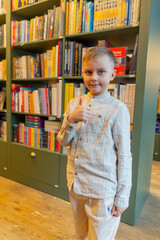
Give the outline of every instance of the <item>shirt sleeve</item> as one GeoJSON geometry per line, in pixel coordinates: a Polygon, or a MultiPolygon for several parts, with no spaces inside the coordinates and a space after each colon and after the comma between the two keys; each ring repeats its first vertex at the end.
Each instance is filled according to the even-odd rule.
{"type": "Polygon", "coordinates": [[[129,112],[127,106],[123,105],[122,105],[118,111],[117,114],[116,118],[113,125],[113,136],[117,153],[117,189],[114,204],[119,207],[123,208],[127,208],[129,204],[129,199],[132,183],[132,157],[130,147],[130,117],[129,112]]]}
{"type": "Polygon", "coordinates": [[[57,138],[59,142],[62,146],[69,146],[73,138],[76,133],[76,131],[78,123],[73,124],[69,123],[67,119],[69,115],[73,110],[73,100],[75,99],[72,99],[69,103],[67,107],[66,111],[64,115],[64,118],[61,128],[58,133],[57,138]]]}

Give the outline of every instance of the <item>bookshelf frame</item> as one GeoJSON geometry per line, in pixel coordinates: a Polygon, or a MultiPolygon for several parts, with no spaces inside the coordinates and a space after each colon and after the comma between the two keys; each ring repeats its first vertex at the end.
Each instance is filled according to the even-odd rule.
{"type": "Polygon", "coordinates": [[[115,81],[121,81],[122,77],[128,82],[132,81],[136,82],[136,89],[134,115],[132,138],[133,168],[133,183],[130,201],[130,206],[122,216],[122,221],[131,225],[134,225],[137,218],[149,193],[153,154],[156,111],[156,106],[158,94],[159,76],[160,72],[158,64],[159,55],[158,51],[160,44],[160,32],[159,28],[160,16],[159,12],[160,4],[160,0],[141,0],[141,17],[140,26],[127,27],[111,29],[101,31],[65,36],[61,38],[51,39],[28,43],[15,45],[12,50],[10,37],[11,35],[11,22],[16,16],[20,18],[27,14],[26,18],[29,18],[37,14],[41,15],[41,10],[45,5],[45,9],[49,8],[48,4],[59,4],[59,0],[43,0],[32,5],[17,10],[11,11],[11,0],[6,0],[7,11],[6,16],[0,16],[0,23],[6,21],[7,28],[7,45],[6,49],[0,49],[0,54],[6,54],[7,64],[7,81],[0,80],[0,83],[6,84],[7,96],[6,95],[7,109],[7,143],[0,138],[0,150],[2,153],[0,159],[0,174],[5,177],[42,191],[63,199],[69,200],[65,174],[67,159],[66,155],[61,153],[51,152],[45,149],[37,149],[20,144],[12,142],[12,128],[13,124],[16,119],[24,119],[25,113],[17,113],[11,111],[11,83],[32,82],[42,84],[47,84],[51,80],[56,81],[60,78],[51,78],[44,79],[40,78],[34,79],[12,79],[12,56],[14,49],[18,49],[20,53],[37,48],[46,49],[45,50],[63,38],[63,54],[62,77],[62,94],[63,98],[62,105],[62,110],[64,105],[64,84],[68,81],[83,81],[82,77],[67,77],[63,75],[64,63],[64,57],[65,41],[70,40],[76,40],[85,43],[89,46],[94,44],[99,39],[103,39],[107,38],[108,42],[112,38],[112,43],[118,46],[127,44],[130,49],[134,44],[135,36],[139,31],[139,46],[137,62],[137,70],[136,77],[128,75],[122,76],[118,76],[115,81]],[[47,176],[48,172],[43,173],[44,180],[40,178],[39,172],[35,178],[34,171],[28,176],[25,171],[20,171],[22,167],[19,162],[16,162],[16,155],[21,155],[23,160],[23,153],[35,151],[38,154],[39,162],[34,159],[29,159],[28,168],[32,169],[32,164],[41,164],[36,167],[42,171],[45,161],[49,162],[48,168],[53,167],[53,173],[56,177],[57,183],[52,185],[47,176]],[[53,158],[53,164],[49,161],[53,158]]]}

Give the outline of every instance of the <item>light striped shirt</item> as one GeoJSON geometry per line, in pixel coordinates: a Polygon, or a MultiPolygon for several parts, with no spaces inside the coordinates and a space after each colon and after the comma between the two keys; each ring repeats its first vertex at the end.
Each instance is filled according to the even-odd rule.
{"type": "Polygon", "coordinates": [[[128,109],[126,105],[117,99],[111,96],[109,92],[102,94],[94,97],[89,93],[83,96],[83,105],[92,107],[91,108],[90,116],[88,122],[81,122],[74,124],[70,124],[67,120],[68,115],[74,110],[79,103],[79,98],[72,99],[69,103],[65,114],[63,123],[58,135],[59,142],[64,146],[69,146],[68,153],[67,176],[68,185],[69,191],[74,182],[73,189],[76,194],[84,195],[89,197],[102,199],[115,196],[114,204],[119,207],[128,207],[129,198],[131,187],[131,181],[132,159],[130,149],[130,119],[128,109]]]}

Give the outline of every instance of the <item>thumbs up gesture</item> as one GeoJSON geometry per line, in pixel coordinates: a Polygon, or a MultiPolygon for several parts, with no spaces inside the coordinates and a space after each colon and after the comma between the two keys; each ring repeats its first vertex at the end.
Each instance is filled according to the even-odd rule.
{"type": "Polygon", "coordinates": [[[81,96],[79,102],[79,103],[73,112],[68,116],[68,120],[69,122],[74,124],[75,123],[81,122],[83,121],[87,121],[89,119],[90,113],[90,109],[91,111],[90,107],[86,106],[83,106],[83,100],[81,96]]]}

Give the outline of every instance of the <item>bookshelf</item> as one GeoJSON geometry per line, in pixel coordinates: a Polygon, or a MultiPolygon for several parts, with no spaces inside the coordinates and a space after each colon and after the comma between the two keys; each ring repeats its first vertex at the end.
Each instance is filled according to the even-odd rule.
{"type": "MultiPolygon", "coordinates": [[[[62,107],[61,117],[57,120],[62,122],[64,103],[65,83],[69,82],[78,83],[83,82],[82,76],[74,77],[64,76],[64,65],[65,41],[77,41],[88,46],[96,45],[98,40],[106,40],[116,46],[128,46],[128,48],[133,50],[136,34],[139,33],[139,42],[136,75],[125,75],[116,77],[113,83],[135,83],[136,87],[132,137],[133,169],[133,184],[130,201],[130,208],[122,215],[122,221],[132,225],[134,225],[146,198],[149,192],[154,140],[155,118],[156,114],[157,90],[159,82],[159,66],[155,59],[158,59],[158,51],[160,39],[159,24],[160,18],[158,10],[160,6],[159,0],[141,0],[141,19],[139,25],[129,26],[114,28],[93,32],[81,33],[48,39],[19,44],[11,45],[11,39],[7,37],[7,46],[5,50],[0,48],[0,57],[6,54],[7,64],[7,81],[0,80],[0,84],[6,84],[7,92],[7,137],[7,141],[0,140],[0,149],[1,153],[0,162],[0,174],[3,176],[13,180],[69,201],[66,183],[66,167],[67,159],[66,154],[54,152],[44,148],[40,149],[15,142],[13,142],[13,125],[24,120],[26,115],[39,116],[54,116],[46,114],[30,114],[23,112],[18,112],[12,111],[11,96],[11,88],[12,84],[29,84],[33,87],[47,87],[51,83],[56,83],[62,79],[62,107]],[[61,39],[63,42],[62,76],[45,78],[40,77],[32,78],[12,78],[12,59],[23,55],[37,52],[42,53],[58,43],[61,39]]],[[[6,16],[0,16],[0,22],[6,22],[7,28],[7,35],[11,37],[11,21],[16,20],[18,21],[35,17],[45,13],[55,5],[59,7],[60,1],[52,0],[43,0],[33,4],[11,11],[11,1],[7,0],[7,11],[6,16]]]]}

